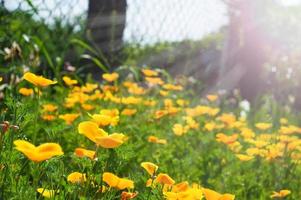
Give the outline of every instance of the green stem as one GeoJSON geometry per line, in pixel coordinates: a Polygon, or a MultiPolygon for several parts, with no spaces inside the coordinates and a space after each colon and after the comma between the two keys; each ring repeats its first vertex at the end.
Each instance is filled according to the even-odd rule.
{"type": "Polygon", "coordinates": [[[37,87],[37,93],[35,95],[36,102],[37,104],[35,120],[35,127],[33,135],[33,144],[37,143],[36,142],[38,129],[38,121],[40,114],[40,89],[41,88],[37,87]]]}

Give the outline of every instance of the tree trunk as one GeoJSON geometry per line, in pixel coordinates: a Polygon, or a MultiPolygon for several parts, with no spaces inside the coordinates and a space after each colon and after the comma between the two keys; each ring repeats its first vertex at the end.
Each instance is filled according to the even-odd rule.
{"type": "Polygon", "coordinates": [[[261,89],[265,87],[262,75],[263,69],[263,65],[266,59],[266,56],[264,51],[265,41],[265,33],[261,30],[261,26],[260,22],[256,16],[256,7],[259,1],[237,0],[231,1],[230,10],[230,16],[229,29],[227,37],[227,44],[224,51],[226,55],[224,59],[224,69],[220,75],[221,77],[228,73],[231,74],[227,77],[235,81],[235,83],[231,85],[240,89],[242,97],[252,102],[256,99],[261,89]]]}
{"type": "Polygon", "coordinates": [[[106,65],[112,69],[117,66],[121,63],[122,57],[121,52],[123,44],[123,33],[125,28],[126,18],[126,6],[127,8],[126,0],[89,0],[88,14],[87,25],[87,38],[91,43],[102,55],[102,62],[106,65]]]}

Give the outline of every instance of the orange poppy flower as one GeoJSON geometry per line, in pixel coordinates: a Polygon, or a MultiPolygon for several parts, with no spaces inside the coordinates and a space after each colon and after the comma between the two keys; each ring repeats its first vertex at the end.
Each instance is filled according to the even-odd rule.
{"type": "Polygon", "coordinates": [[[102,147],[105,148],[116,148],[123,144],[127,139],[127,138],[124,134],[119,133],[115,133],[105,136],[96,138],[96,143],[102,147]]]}
{"type": "Polygon", "coordinates": [[[106,183],[111,187],[113,187],[119,190],[122,190],[127,188],[130,189],[134,188],[134,182],[128,179],[124,178],[120,178],[117,176],[109,172],[105,172],[104,174],[103,172],[103,181],[106,183]]]}
{"type": "Polygon", "coordinates": [[[63,78],[63,82],[64,81],[66,85],[71,86],[76,84],[79,82],[77,80],[73,80],[69,77],[68,76],[64,76],[63,78]]]}
{"type": "Polygon", "coordinates": [[[102,78],[109,82],[112,82],[118,79],[119,75],[119,74],[115,72],[113,73],[109,74],[111,73],[106,73],[102,75],[102,78]]]}
{"type": "Polygon", "coordinates": [[[20,88],[19,91],[19,93],[25,96],[29,96],[33,94],[34,93],[33,89],[29,88],[20,88]]]}
{"type": "Polygon", "coordinates": [[[121,115],[131,116],[134,115],[137,111],[137,109],[124,109],[121,113],[121,115]]]}
{"type": "Polygon", "coordinates": [[[158,76],[158,72],[153,70],[147,69],[143,69],[141,70],[144,75],[147,76],[158,76]]]}
{"type": "Polygon", "coordinates": [[[145,77],[146,81],[150,84],[155,85],[163,85],[164,83],[164,82],[161,78],[157,77],[145,77]]]}
{"type": "Polygon", "coordinates": [[[156,178],[154,181],[154,182],[159,183],[165,185],[172,185],[176,182],[168,175],[163,173],[160,173],[156,178]]]}
{"type": "Polygon", "coordinates": [[[56,195],[54,194],[59,192],[59,191],[44,189],[46,188],[38,188],[37,191],[39,193],[44,197],[47,198],[52,198],[56,195]]]}
{"type": "Polygon", "coordinates": [[[113,117],[109,115],[97,114],[95,114],[91,116],[92,118],[91,122],[92,121],[96,123],[100,126],[109,126],[107,125],[116,126],[118,124],[119,120],[119,116],[113,116],[113,117]]]}
{"type": "Polygon", "coordinates": [[[188,126],[184,126],[181,124],[174,124],[173,128],[172,128],[175,135],[180,136],[184,135],[189,129],[189,127],[188,126]]]}
{"type": "Polygon", "coordinates": [[[212,102],[216,101],[218,98],[218,97],[219,96],[210,94],[206,96],[207,99],[212,102]]]}
{"type": "Polygon", "coordinates": [[[209,189],[203,188],[202,190],[204,195],[206,199],[207,200],[233,200],[235,199],[235,195],[229,194],[221,194],[215,191],[209,189]]]}
{"type": "Polygon", "coordinates": [[[82,134],[95,143],[96,143],[96,138],[100,138],[101,137],[106,136],[109,134],[103,130],[99,128],[97,124],[95,122],[87,121],[83,121],[85,122],[81,122],[78,126],[78,130],[80,134],[82,134]]]}
{"type": "Polygon", "coordinates": [[[40,117],[44,120],[47,121],[52,121],[57,118],[56,117],[55,115],[48,114],[44,114],[40,117]]]}
{"type": "Polygon", "coordinates": [[[79,133],[84,135],[90,139],[92,141],[98,145],[104,148],[115,148],[119,146],[124,143],[127,139],[127,138],[124,134],[118,133],[114,133],[110,135],[102,129],[98,128],[98,125],[94,122],[88,121],[84,121],[86,122],[81,122],[78,127],[79,133]]]}
{"type": "Polygon", "coordinates": [[[24,79],[33,84],[36,86],[40,87],[44,87],[54,84],[58,83],[56,82],[58,81],[53,81],[49,79],[42,77],[44,76],[39,76],[34,74],[30,72],[26,72],[23,76],[24,79]]]}
{"type": "Polygon", "coordinates": [[[64,154],[59,144],[53,143],[46,143],[42,144],[37,147],[30,143],[24,140],[15,140],[14,143],[16,147],[15,148],[19,151],[23,153],[26,157],[35,162],[40,162],[51,158],[55,156],[63,155],[64,154]]]}
{"type": "Polygon", "coordinates": [[[167,144],[167,140],[165,139],[159,139],[158,137],[154,136],[149,136],[148,138],[148,142],[160,144],[167,144]]]}
{"type": "Polygon", "coordinates": [[[55,112],[53,111],[57,110],[58,107],[56,105],[52,104],[44,104],[43,106],[42,104],[43,112],[55,112]]]}
{"type": "Polygon", "coordinates": [[[273,194],[269,197],[274,198],[283,198],[289,195],[290,193],[291,195],[291,191],[289,190],[280,190],[279,192],[275,192],[274,190],[273,194]]]}
{"type": "Polygon", "coordinates": [[[79,157],[87,157],[93,160],[95,157],[95,153],[97,152],[90,150],[89,150],[82,148],[76,148],[75,151],[75,155],[77,155],[79,157]]]}
{"type": "Polygon", "coordinates": [[[86,181],[86,174],[81,173],[77,172],[72,172],[74,173],[69,174],[67,178],[68,181],[72,183],[82,183],[86,181]]]}
{"type": "Polygon", "coordinates": [[[138,194],[138,192],[132,192],[134,193],[123,191],[121,195],[121,200],[127,200],[135,198],[138,194]]]}
{"type": "Polygon", "coordinates": [[[59,115],[59,118],[64,120],[65,121],[67,125],[71,125],[74,120],[79,117],[79,114],[62,114],[64,115],[59,115]]]}
{"type": "Polygon", "coordinates": [[[155,175],[156,171],[158,170],[158,166],[153,163],[149,162],[143,162],[141,163],[141,167],[143,167],[148,173],[149,174],[152,176],[155,175]]]}

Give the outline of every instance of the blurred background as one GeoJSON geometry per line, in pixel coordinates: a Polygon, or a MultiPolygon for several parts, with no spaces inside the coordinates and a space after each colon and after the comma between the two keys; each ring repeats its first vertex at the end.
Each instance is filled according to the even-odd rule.
{"type": "Polygon", "coordinates": [[[213,93],[221,90],[228,91],[238,90],[243,99],[253,102],[266,95],[271,96],[281,104],[286,105],[288,101],[296,108],[301,109],[300,77],[301,73],[301,25],[301,0],[150,0],[0,0],[0,51],[2,55],[0,59],[0,73],[9,81],[18,77],[11,77],[13,72],[22,74],[23,70],[28,68],[34,71],[55,76],[64,73],[73,73],[79,76],[84,76],[89,73],[96,79],[100,79],[100,74],[104,71],[112,71],[120,67],[134,67],[149,66],[164,69],[183,82],[199,82],[195,88],[201,94],[213,93]]]}

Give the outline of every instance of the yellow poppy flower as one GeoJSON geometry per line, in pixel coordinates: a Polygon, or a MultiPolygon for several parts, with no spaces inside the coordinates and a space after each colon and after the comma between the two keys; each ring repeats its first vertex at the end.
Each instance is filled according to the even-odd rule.
{"type": "Polygon", "coordinates": [[[112,116],[110,117],[115,117],[119,116],[119,110],[117,109],[102,109],[100,112],[100,114],[105,115],[112,116]]]}
{"type": "Polygon", "coordinates": [[[229,135],[229,136],[222,133],[218,133],[217,135],[216,133],[216,140],[219,142],[226,144],[231,144],[235,142],[235,140],[236,142],[238,138],[238,134],[229,135]]]}
{"type": "Polygon", "coordinates": [[[207,99],[212,102],[216,101],[218,98],[218,97],[219,96],[210,94],[206,96],[207,99]]]}
{"type": "Polygon", "coordinates": [[[128,105],[131,104],[137,104],[141,102],[142,100],[142,98],[135,97],[131,96],[127,97],[124,97],[121,99],[121,103],[128,105]]]}
{"type": "Polygon", "coordinates": [[[97,152],[90,150],[89,150],[82,148],[76,148],[75,151],[75,155],[77,155],[79,157],[87,157],[93,160],[95,157],[95,153],[97,152]]]}
{"type": "Polygon", "coordinates": [[[283,190],[278,191],[280,192],[275,192],[274,190],[273,194],[269,197],[274,198],[283,198],[289,195],[290,193],[291,195],[291,191],[289,190],[285,190],[287,189],[283,190]]]}
{"type": "Polygon", "coordinates": [[[58,107],[56,105],[52,104],[46,104],[42,105],[43,110],[42,108],[43,112],[55,112],[53,111],[57,110],[58,107]]]}
{"type": "Polygon", "coordinates": [[[154,115],[155,119],[159,119],[168,114],[168,111],[164,110],[157,110],[155,113],[155,117],[154,115]]]}
{"type": "Polygon", "coordinates": [[[66,85],[71,86],[76,84],[79,82],[77,80],[73,80],[69,77],[68,76],[64,76],[63,78],[63,82],[64,81],[66,85]]]}
{"type": "Polygon", "coordinates": [[[46,121],[52,121],[57,118],[55,117],[57,116],[49,114],[45,114],[41,116],[42,119],[46,121]]]}
{"type": "Polygon", "coordinates": [[[164,90],[160,90],[159,93],[161,96],[166,97],[169,93],[169,92],[164,90]]]}
{"type": "Polygon", "coordinates": [[[165,90],[170,90],[179,91],[183,90],[183,87],[180,85],[166,84],[164,84],[163,87],[165,90]]]}
{"type": "Polygon", "coordinates": [[[96,138],[100,138],[101,137],[106,136],[109,134],[103,130],[99,128],[97,124],[95,122],[87,121],[83,121],[85,122],[81,122],[78,126],[78,130],[80,134],[82,134],[95,143],[97,143],[96,140],[96,138]]]}
{"type": "Polygon", "coordinates": [[[122,190],[127,188],[130,189],[134,188],[134,182],[128,179],[123,178],[119,178],[119,177],[109,172],[105,172],[104,174],[103,172],[103,181],[109,185],[111,187],[113,187],[119,190],[122,190]]]}
{"type": "Polygon", "coordinates": [[[67,178],[68,181],[72,183],[82,183],[86,181],[86,174],[81,173],[77,172],[72,172],[74,173],[69,174],[67,178]]]}
{"type": "Polygon", "coordinates": [[[154,85],[163,85],[164,83],[164,82],[161,78],[157,77],[145,77],[145,79],[149,84],[154,85]]]}
{"type": "Polygon", "coordinates": [[[158,137],[154,136],[149,136],[148,138],[148,142],[160,144],[167,144],[167,140],[163,139],[159,139],[158,137]]]}
{"type": "Polygon", "coordinates": [[[284,118],[282,118],[281,117],[280,122],[282,125],[286,125],[288,123],[288,119],[284,118]]]}
{"type": "Polygon", "coordinates": [[[96,143],[102,147],[105,148],[116,148],[123,144],[127,139],[127,138],[124,134],[118,133],[114,133],[109,135],[101,137],[96,137],[96,143]]]}
{"type": "Polygon", "coordinates": [[[221,194],[215,191],[209,189],[203,188],[202,190],[204,195],[206,199],[207,200],[233,200],[235,199],[235,195],[229,194],[221,194]]]}
{"type": "Polygon", "coordinates": [[[58,191],[45,189],[46,188],[38,188],[37,191],[39,193],[44,197],[48,198],[52,198],[56,195],[54,194],[59,192],[58,191]]]}
{"type": "Polygon", "coordinates": [[[155,106],[157,102],[154,100],[146,100],[142,103],[146,106],[155,106]]]}
{"type": "Polygon", "coordinates": [[[49,79],[44,78],[43,76],[39,76],[34,74],[30,72],[28,72],[23,75],[23,77],[24,79],[33,84],[36,86],[40,87],[44,87],[54,84],[58,83],[56,82],[58,81],[53,81],[49,79]]]}
{"type": "Polygon", "coordinates": [[[20,88],[19,91],[19,93],[25,96],[29,96],[33,94],[34,93],[33,89],[29,88],[20,88]]]}
{"type": "Polygon", "coordinates": [[[144,75],[147,76],[158,76],[158,72],[153,70],[147,69],[143,69],[141,70],[144,75]]]}
{"type": "Polygon", "coordinates": [[[175,192],[183,192],[188,190],[189,188],[189,183],[186,181],[179,183],[173,186],[172,191],[175,192]]]}
{"type": "Polygon", "coordinates": [[[248,161],[253,159],[255,157],[251,156],[242,154],[236,154],[236,156],[239,160],[244,161],[248,161]]]}
{"type": "Polygon", "coordinates": [[[86,122],[82,122],[78,125],[78,129],[79,133],[84,135],[89,139],[98,145],[104,148],[115,148],[119,146],[124,143],[127,139],[127,138],[124,134],[118,133],[114,133],[110,135],[102,129],[98,128],[98,125],[94,122],[88,121],[84,121],[86,122]]]}
{"type": "Polygon", "coordinates": [[[81,104],[81,106],[84,110],[89,111],[95,108],[94,107],[94,106],[90,104],[81,104]]]}
{"type": "Polygon", "coordinates": [[[234,115],[231,113],[226,113],[222,114],[219,118],[219,120],[223,122],[224,123],[229,126],[233,125],[236,121],[236,119],[235,115],[234,115]]]}
{"type": "Polygon", "coordinates": [[[159,183],[165,185],[173,185],[175,182],[170,176],[164,173],[162,173],[158,174],[158,175],[154,181],[154,182],[159,183]]]}
{"type": "Polygon", "coordinates": [[[158,170],[158,166],[153,163],[149,162],[143,162],[141,163],[141,167],[143,167],[148,173],[149,174],[152,176],[155,175],[156,171],[158,170]]]}
{"type": "Polygon", "coordinates": [[[185,127],[181,124],[174,124],[173,128],[172,129],[175,135],[180,136],[181,136],[186,133],[187,133],[187,132],[189,128],[190,127],[186,127],[185,125],[185,127]]]}
{"type": "Polygon", "coordinates": [[[46,143],[42,144],[37,147],[30,143],[26,141],[22,140],[15,140],[14,143],[16,147],[15,148],[19,151],[23,153],[26,157],[35,162],[40,162],[51,158],[55,156],[63,155],[64,154],[59,144],[53,143],[46,143]]]}
{"type": "Polygon", "coordinates": [[[98,126],[109,126],[107,125],[116,126],[118,124],[119,120],[119,116],[115,116],[113,117],[109,115],[97,114],[95,114],[90,117],[92,117],[92,121],[98,124],[98,126]]]}
{"type": "Polygon", "coordinates": [[[125,81],[121,84],[125,87],[128,88],[135,86],[133,85],[137,85],[137,83],[129,81],[125,81]]]}
{"type": "Polygon", "coordinates": [[[199,200],[203,199],[203,193],[201,189],[197,188],[189,188],[189,186],[187,182],[184,182],[185,183],[185,187],[184,189],[180,191],[176,191],[175,188],[175,186],[173,186],[172,191],[166,192],[164,192],[164,196],[165,196],[167,200],[199,200]],[[187,186],[186,184],[187,183],[187,186]]]}
{"type": "Polygon", "coordinates": [[[102,75],[102,78],[109,82],[112,82],[118,79],[119,75],[119,74],[115,72],[113,73],[109,74],[111,73],[106,73],[102,75]]]}
{"type": "Polygon", "coordinates": [[[121,194],[121,200],[127,200],[135,198],[138,194],[138,192],[129,192],[123,191],[121,194]]]}
{"type": "Polygon", "coordinates": [[[65,121],[67,125],[71,125],[74,120],[79,117],[79,114],[62,114],[64,115],[59,115],[59,118],[64,120],[65,121]]]}
{"type": "Polygon", "coordinates": [[[121,113],[121,115],[131,116],[134,115],[137,111],[137,109],[124,109],[121,113]]]}
{"type": "Polygon", "coordinates": [[[268,123],[256,123],[255,126],[257,128],[260,130],[266,130],[272,127],[272,124],[268,123]]]}
{"type": "Polygon", "coordinates": [[[147,92],[143,89],[145,88],[140,87],[136,84],[132,86],[133,87],[128,88],[128,91],[130,94],[139,95],[145,94],[147,92]]]}

